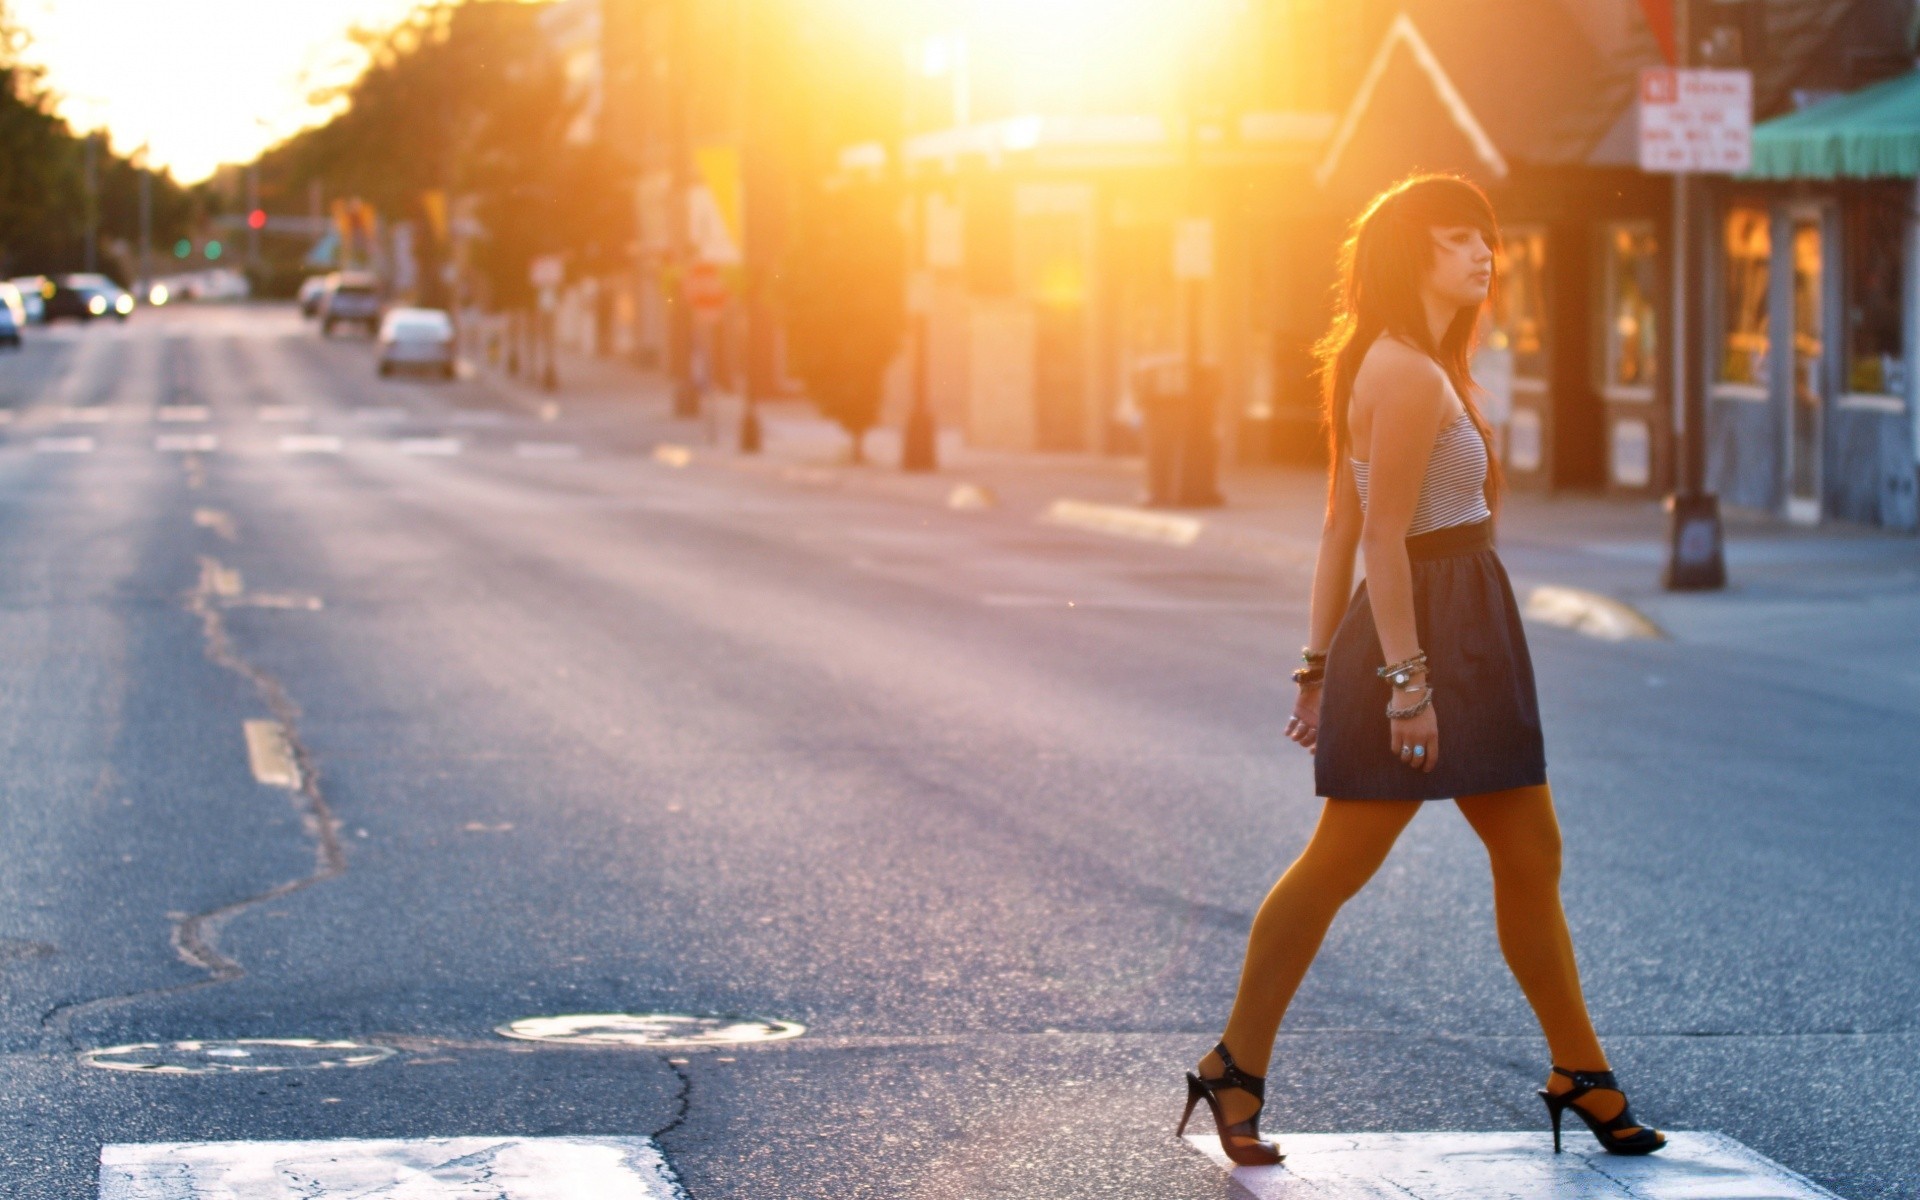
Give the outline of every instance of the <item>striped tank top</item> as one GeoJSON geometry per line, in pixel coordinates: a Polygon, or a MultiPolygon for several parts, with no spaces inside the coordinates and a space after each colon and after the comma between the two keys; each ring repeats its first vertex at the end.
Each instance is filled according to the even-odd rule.
{"type": "MultiPolygon", "coordinates": [[[[1468,413],[1464,410],[1438,433],[1406,535],[1410,537],[1437,529],[1491,519],[1491,512],[1485,501],[1484,488],[1488,474],[1487,450],[1468,413]]],[[[1369,463],[1349,457],[1364,514],[1367,504],[1369,463]]]]}

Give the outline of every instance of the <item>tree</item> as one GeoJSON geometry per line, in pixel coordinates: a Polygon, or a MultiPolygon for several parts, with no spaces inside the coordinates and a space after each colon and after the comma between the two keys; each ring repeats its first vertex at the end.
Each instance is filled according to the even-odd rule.
{"type": "Polygon", "coordinates": [[[803,193],[796,225],[799,232],[791,248],[785,272],[785,307],[793,362],[816,406],[850,434],[854,462],[864,461],[864,435],[877,422],[886,370],[898,352],[904,330],[905,249],[896,189],[883,183],[834,181],[820,184],[803,193]]]}
{"type": "MultiPolygon", "coordinates": [[[[85,144],[54,111],[56,97],[46,88],[42,72],[26,60],[27,40],[0,0],[0,273],[54,273],[79,269],[83,262],[88,208],[85,169],[85,144]]],[[[103,244],[132,241],[139,235],[137,199],[141,169],[102,139],[96,164],[99,231],[103,244]]],[[[165,172],[153,174],[155,237],[170,237],[185,226],[190,200],[165,172]]]]}

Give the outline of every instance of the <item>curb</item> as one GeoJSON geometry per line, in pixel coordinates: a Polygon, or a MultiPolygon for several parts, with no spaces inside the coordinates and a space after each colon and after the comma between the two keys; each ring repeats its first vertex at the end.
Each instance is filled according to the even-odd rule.
{"type": "Polygon", "coordinates": [[[1532,587],[1523,609],[1523,616],[1604,640],[1670,640],[1670,636],[1657,624],[1633,606],[1608,596],[1578,588],[1554,585],[1532,587]]]}

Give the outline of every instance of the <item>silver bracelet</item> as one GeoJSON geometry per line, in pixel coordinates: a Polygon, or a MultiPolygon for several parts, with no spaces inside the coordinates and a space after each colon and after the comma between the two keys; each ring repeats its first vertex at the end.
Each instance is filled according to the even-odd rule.
{"type": "Polygon", "coordinates": [[[1434,692],[1432,685],[1427,685],[1424,690],[1424,694],[1418,702],[1403,709],[1395,709],[1390,702],[1386,709],[1386,715],[1391,719],[1401,719],[1410,718],[1421,713],[1432,703],[1434,692]]]}

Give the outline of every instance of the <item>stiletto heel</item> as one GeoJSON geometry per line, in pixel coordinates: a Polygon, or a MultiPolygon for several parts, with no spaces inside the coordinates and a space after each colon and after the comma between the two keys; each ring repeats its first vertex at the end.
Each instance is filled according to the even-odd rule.
{"type": "Polygon", "coordinates": [[[1285,1157],[1274,1144],[1260,1137],[1258,1130],[1258,1115],[1264,1108],[1264,1078],[1247,1074],[1236,1066],[1223,1041],[1213,1049],[1225,1068],[1218,1078],[1208,1079],[1189,1071],[1186,1076],[1188,1092],[1185,1110],[1176,1131],[1176,1137],[1182,1136],[1195,1107],[1204,1099],[1213,1118],[1223,1151],[1237,1165],[1260,1166],[1277,1164],[1285,1157]],[[1252,1095],[1261,1103],[1251,1116],[1239,1122],[1227,1123],[1217,1093],[1229,1089],[1239,1089],[1252,1095]]]}
{"type": "Polygon", "coordinates": [[[1610,1153],[1625,1155],[1640,1155],[1657,1151],[1666,1145],[1666,1139],[1661,1132],[1633,1118],[1624,1093],[1622,1109],[1614,1117],[1604,1120],[1596,1117],[1574,1101],[1596,1089],[1620,1091],[1611,1070],[1599,1072],[1574,1071],[1555,1065],[1551,1071],[1571,1078],[1573,1086],[1566,1091],[1556,1094],[1544,1088],[1535,1090],[1546,1105],[1551,1119],[1555,1153],[1561,1153],[1561,1124],[1564,1111],[1570,1107],[1588,1127],[1602,1147],[1610,1153]],[[1621,1136],[1620,1130],[1635,1128],[1634,1134],[1621,1136]]]}

